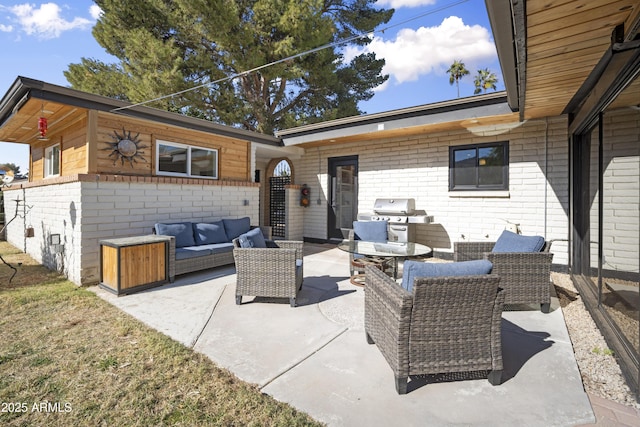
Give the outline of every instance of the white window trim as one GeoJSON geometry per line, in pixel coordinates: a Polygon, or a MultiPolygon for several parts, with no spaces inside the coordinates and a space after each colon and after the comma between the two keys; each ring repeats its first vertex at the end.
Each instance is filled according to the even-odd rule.
{"type": "Polygon", "coordinates": [[[163,176],[186,177],[205,179],[218,179],[219,167],[219,153],[217,149],[189,145],[163,140],[156,140],[155,171],[156,175],[163,176]],[[170,172],[159,170],[160,162],[160,152],[159,145],[165,145],[180,148],[187,148],[187,157],[186,161],[187,171],[186,173],[170,172]],[[215,152],[215,175],[211,176],[191,175],[191,149],[200,149],[215,152]]]}
{"type": "Polygon", "coordinates": [[[45,148],[44,155],[44,178],[56,177],[60,176],[60,168],[61,170],[60,159],[61,155],[60,142],[49,147],[45,148]],[[50,158],[51,153],[56,147],[58,150],[58,174],[51,173],[52,165],[50,158]]]}

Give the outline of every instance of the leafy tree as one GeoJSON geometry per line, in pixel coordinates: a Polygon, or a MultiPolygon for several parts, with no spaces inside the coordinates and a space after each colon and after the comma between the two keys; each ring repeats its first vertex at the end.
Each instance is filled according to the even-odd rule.
{"type": "Polygon", "coordinates": [[[497,88],[496,83],[499,81],[495,73],[491,72],[487,67],[483,69],[477,70],[477,75],[475,76],[474,83],[475,87],[474,94],[478,94],[483,90],[485,94],[489,88],[495,91],[497,88]]]}
{"type": "Polygon", "coordinates": [[[20,175],[20,166],[18,166],[13,163],[2,163],[4,164],[0,164],[0,170],[3,170],[7,172],[9,171],[13,171],[14,175],[20,175]]]}
{"type": "Polygon", "coordinates": [[[375,54],[362,54],[345,63],[340,44],[332,44],[353,37],[350,43],[366,46],[372,39],[357,36],[389,21],[395,11],[375,8],[375,0],[95,0],[103,12],[93,30],[93,36],[108,53],[120,60],[115,65],[83,57],[80,64],[71,64],[64,75],[74,88],[136,103],[158,98],[171,93],[185,91],[178,96],[163,98],[149,105],[251,130],[267,133],[296,125],[360,114],[357,103],[373,97],[373,89],[389,78],[381,73],[385,60],[376,59],[375,54]],[[328,44],[332,46],[304,55],[297,55],[328,44]],[[275,64],[250,73],[244,72],[275,62],[275,64]]]}
{"type": "Polygon", "coordinates": [[[459,80],[463,77],[471,73],[466,69],[465,65],[462,61],[458,60],[454,60],[453,64],[450,67],[447,71],[450,77],[449,79],[450,85],[456,84],[457,88],[457,97],[460,98],[459,87],[459,80]]]}

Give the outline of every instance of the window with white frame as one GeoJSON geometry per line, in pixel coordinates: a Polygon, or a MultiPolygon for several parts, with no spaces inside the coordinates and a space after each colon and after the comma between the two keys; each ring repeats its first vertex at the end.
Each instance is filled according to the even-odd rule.
{"type": "Polygon", "coordinates": [[[60,143],[52,146],[45,149],[44,164],[44,176],[47,177],[58,176],[60,173],[60,143]]]}
{"type": "Polygon", "coordinates": [[[210,149],[171,142],[158,140],[156,143],[156,172],[158,175],[181,176],[218,179],[218,151],[215,149],[210,149]]]}

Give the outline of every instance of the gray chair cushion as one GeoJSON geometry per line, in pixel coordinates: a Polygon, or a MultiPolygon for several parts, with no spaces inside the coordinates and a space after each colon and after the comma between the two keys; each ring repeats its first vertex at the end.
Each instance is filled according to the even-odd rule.
{"type": "Polygon", "coordinates": [[[174,236],[175,240],[176,248],[191,246],[195,246],[195,241],[193,233],[192,222],[182,222],[180,223],[172,223],[168,224],[160,223],[155,224],[156,234],[163,235],[174,236]]]}
{"type": "Polygon", "coordinates": [[[237,237],[241,248],[267,248],[267,244],[261,231],[259,228],[255,228],[237,237]]]}
{"type": "Polygon", "coordinates": [[[226,242],[222,243],[218,243],[199,246],[210,250],[212,254],[216,254],[228,252],[232,252],[234,247],[233,243],[229,242],[226,242]]]}
{"type": "Polygon", "coordinates": [[[250,217],[243,217],[245,218],[233,219],[222,219],[227,237],[230,241],[247,232],[250,230],[250,217]]]}
{"type": "Polygon", "coordinates": [[[478,260],[447,263],[424,262],[412,261],[409,260],[404,262],[403,269],[403,276],[401,286],[411,292],[413,288],[415,278],[422,277],[438,277],[457,276],[478,275],[489,274],[492,269],[492,263],[487,260],[478,260]]]}
{"type": "Polygon", "coordinates": [[[221,243],[230,241],[226,234],[223,221],[218,221],[211,223],[194,223],[193,226],[195,241],[197,245],[221,243]]]}
{"type": "Polygon", "coordinates": [[[376,242],[388,242],[387,231],[388,221],[354,221],[353,224],[354,236],[355,240],[360,240],[376,242]]]}
{"type": "Polygon", "coordinates": [[[496,242],[491,252],[540,252],[544,246],[545,242],[544,238],[540,236],[525,236],[517,234],[507,230],[504,230],[496,242]]]}
{"type": "Polygon", "coordinates": [[[212,251],[209,248],[201,246],[191,246],[189,247],[176,248],[175,259],[180,260],[188,259],[211,255],[212,251]]]}

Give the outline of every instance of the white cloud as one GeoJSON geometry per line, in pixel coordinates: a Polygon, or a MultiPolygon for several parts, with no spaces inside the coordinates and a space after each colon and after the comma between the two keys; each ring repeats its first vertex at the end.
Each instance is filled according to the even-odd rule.
{"type": "MultiPolygon", "coordinates": [[[[421,76],[431,73],[444,74],[454,60],[461,60],[474,75],[475,66],[494,60],[497,56],[495,46],[491,38],[489,30],[479,25],[465,25],[461,18],[453,16],[444,19],[440,25],[433,27],[421,27],[416,30],[410,29],[402,29],[397,34],[395,40],[386,40],[378,36],[365,48],[349,47],[345,50],[345,57],[347,61],[361,53],[375,52],[378,58],[383,58],[387,61],[382,73],[387,74],[398,83],[418,80],[421,76]]],[[[389,85],[383,85],[377,89],[382,90],[389,85]]]]}
{"type": "Polygon", "coordinates": [[[42,38],[57,38],[65,31],[76,29],[83,29],[92,26],[95,22],[85,18],[76,17],[69,21],[61,16],[61,9],[56,3],[42,3],[38,9],[34,5],[26,3],[6,8],[15,15],[23,31],[29,35],[36,35],[42,38]]]}
{"type": "Polygon", "coordinates": [[[384,7],[390,7],[396,9],[403,7],[416,7],[427,6],[435,4],[437,0],[378,0],[375,4],[384,7]]]}
{"type": "Polygon", "coordinates": [[[0,24],[0,32],[11,32],[13,31],[13,27],[10,25],[6,25],[0,24]]]}
{"type": "Polygon", "coordinates": [[[102,13],[102,9],[97,5],[93,4],[89,9],[89,12],[93,19],[96,20],[99,18],[102,13]]]}

